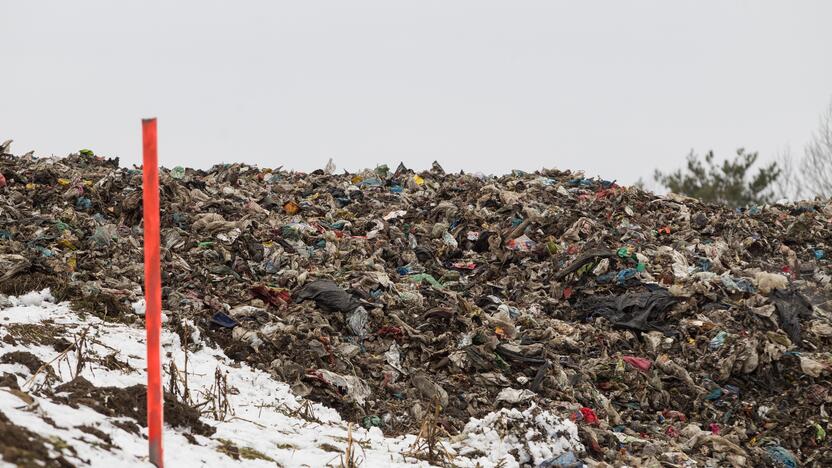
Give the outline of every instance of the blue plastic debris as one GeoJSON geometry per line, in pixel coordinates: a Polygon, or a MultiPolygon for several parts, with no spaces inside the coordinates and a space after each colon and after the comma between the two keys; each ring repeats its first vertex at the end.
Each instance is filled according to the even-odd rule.
{"type": "Polygon", "coordinates": [[[709,394],[704,398],[707,400],[718,400],[723,394],[723,390],[719,387],[715,387],[717,388],[712,389],[709,394]]]}
{"type": "Polygon", "coordinates": [[[752,284],[748,279],[744,278],[734,278],[727,276],[721,276],[721,282],[729,291],[734,292],[739,292],[754,293],[755,289],[752,284]]]}
{"type": "Polygon", "coordinates": [[[584,466],[584,463],[578,459],[574,452],[570,451],[567,451],[557,457],[545,460],[538,465],[538,468],[579,468],[584,466]]]}
{"type": "Polygon", "coordinates": [[[788,450],[781,446],[770,446],[765,449],[771,458],[778,466],[788,468],[797,468],[799,464],[794,454],[793,454],[788,450]]]}
{"type": "Polygon", "coordinates": [[[383,185],[382,181],[376,178],[367,178],[369,179],[365,179],[358,183],[359,188],[360,187],[375,187],[383,185]]]}
{"type": "Polygon", "coordinates": [[[53,256],[53,252],[49,249],[41,246],[36,246],[35,249],[36,250],[41,253],[42,256],[47,257],[51,257],[53,256]]]}
{"type": "Polygon", "coordinates": [[[226,328],[233,328],[238,325],[238,322],[226,314],[222,312],[218,312],[211,318],[211,322],[219,326],[226,328]]]}
{"type": "Polygon", "coordinates": [[[577,179],[572,179],[568,181],[568,185],[573,186],[582,186],[587,187],[593,185],[593,181],[592,179],[582,178],[575,178],[577,179]]]}
{"type": "Polygon", "coordinates": [[[721,331],[712,338],[709,344],[709,348],[712,350],[716,350],[720,348],[724,343],[728,335],[726,331],[721,331]]]}
{"type": "Polygon", "coordinates": [[[92,207],[92,203],[90,199],[86,197],[79,197],[76,201],[76,208],[80,209],[81,210],[88,210],[92,207]]]}
{"type": "Polygon", "coordinates": [[[628,268],[618,272],[616,276],[616,280],[619,284],[623,284],[626,281],[636,276],[638,270],[630,268],[628,268]]]}

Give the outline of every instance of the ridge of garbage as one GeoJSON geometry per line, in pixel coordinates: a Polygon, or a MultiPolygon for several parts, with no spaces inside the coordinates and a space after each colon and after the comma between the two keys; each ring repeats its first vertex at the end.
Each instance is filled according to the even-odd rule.
{"type": "MultiPolygon", "coordinates": [[[[325,169],[306,174],[230,163],[203,170],[178,167],[160,170],[164,325],[184,335],[183,322],[192,323],[231,358],[271,373],[299,395],[335,408],[344,419],[391,434],[413,433],[439,405],[439,424],[450,434],[459,433],[468,421],[504,408],[523,410],[535,405],[576,421],[583,446],[582,463],[686,466],[694,462],[738,466],[827,466],[831,464],[828,405],[832,400],[832,312],[829,259],[832,238],[832,201],[820,200],[733,210],[673,194],[662,196],[571,171],[553,169],[494,176],[446,173],[437,162],[428,171],[381,167],[338,175],[331,161],[325,169]]],[[[89,152],[60,158],[0,156],[0,294],[20,295],[49,286],[54,296],[107,321],[142,322],[141,169],[119,168],[118,160],[101,158],[89,152]]]]}

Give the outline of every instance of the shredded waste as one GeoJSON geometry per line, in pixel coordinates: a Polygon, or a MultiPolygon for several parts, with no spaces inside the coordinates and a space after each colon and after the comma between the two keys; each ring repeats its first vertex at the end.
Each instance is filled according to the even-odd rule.
{"type": "MultiPolygon", "coordinates": [[[[729,209],[673,194],[661,196],[568,170],[513,171],[509,175],[447,174],[436,162],[427,172],[383,165],[362,172],[337,174],[331,160],[325,170],[303,173],[228,163],[204,170],[177,167],[160,170],[164,328],[179,337],[179,347],[221,350],[229,361],[228,376],[249,368],[289,387],[296,398],[336,410],[339,420],[377,437],[412,441],[415,447],[434,446],[415,440],[426,434],[440,434],[446,449],[410,460],[442,466],[671,466],[829,466],[832,462],[828,405],[832,400],[832,305],[828,251],[832,242],[832,201],[822,200],[729,209]]],[[[37,292],[48,287],[56,302],[66,301],[80,317],[93,317],[102,325],[142,330],[143,298],[141,171],[88,152],[61,158],[12,157],[5,144],[0,165],[0,293],[37,308],[37,292]]],[[[171,392],[189,434],[198,439],[214,425],[196,399],[171,392]]],[[[32,352],[34,358],[17,355],[7,359],[22,361],[0,386],[21,385],[49,356],[32,352]]],[[[55,402],[57,385],[70,383],[41,370],[32,397],[55,402]]],[[[25,336],[53,336],[72,344],[71,336],[14,329],[4,322],[0,339],[27,342],[25,336]]],[[[116,392],[113,383],[101,382],[91,398],[116,392]]],[[[4,403],[0,424],[16,423],[4,403]]],[[[29,350],[3,347],[3,353],[29,350]]],[[[243,441],[226,438],[237,448],[243,441]]]]}

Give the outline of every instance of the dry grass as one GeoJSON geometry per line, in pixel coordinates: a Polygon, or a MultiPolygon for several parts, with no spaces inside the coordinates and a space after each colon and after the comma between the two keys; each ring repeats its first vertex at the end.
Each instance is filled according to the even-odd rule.
{"type": "Polygon", "coordinates": [[[340,461],[340,468],[356,468],[364,461],[358,457],[355,448],[355,442],[352,433],[352,424],[348,424],[348,428],[347,445],[344,452],[341,456],[340,461]]]}
{"type": "Polygon", "coordinates": [[[405,455],[418,459],[443,467],[451,467],[453,458],[442,441],[450,436],[439,423],[439,416],[441,412],[441,407],[438,401],[433,401],[434,411],[427,413],[421,422],[419,434],[410,449],[405,455]]]}
{"type": "Polygon", "coordinates": [[[84,352],[86,348],[86,341],[90,326],[88,326],[80,334],[76,336],[73,343],[68,346],[55,357],[42,365],[27,379],[23,386],[31,389],[37,376],[42,372],[46,371],[48,375],[52,374],[51,364],[57,361],[60,368],[61,362],[66,362],[70,369],[70,380],[79,375],[85,366],[86,360],[84,352]],[[76,350],[76,364],[73,372],[68,356],[72,350],[76,350]]]}

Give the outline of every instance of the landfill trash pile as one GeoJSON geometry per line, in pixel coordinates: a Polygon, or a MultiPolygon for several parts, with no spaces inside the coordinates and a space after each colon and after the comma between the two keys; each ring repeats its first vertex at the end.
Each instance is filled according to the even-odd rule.
{"type": "MultiPolygon", "coordinates": [[[[437,162],[427,172],[381,166],[354,174],[337,174],[333,164],[309,174],[229,164],[206,171],[180,167],[160,170],[164,326],[185,340],[191,323],[208,345],[221,347],[228,356],[289,384],[295,394],[335,409],[344,420],[394,436],[424,432],[427,420],[447,439],[508,440],[521,434],[545,434],[554,422],[534,415],[534,424],[512,419],[532,409],[572,420],[583,447],[560,453],[533,443],[511,450],[516,461],[531,466],[631,465],[658,466],[829,466],[832,462],[828,406],[832,399],[832,312],[829,251],[832,245],[832,201],[817,201],[731,210],[673,194],[662,196],[569,171],[545,170],[494,177],[477,174],[446,174],[437,162]]],[[[142,324],[142,236],[141,169],[125,169],[86,150],[59,160],[0,155],[0,294],[19,295],[48,287],[56,298],[105,321],[142,324]]]]}
{"type": "MultiPolygon", "coordinates": [[[[80,315],[63,303],[57,304],[48,290],[8,298],[0,307],[0,457],[2,466],[75,466],[152,466],[148,460],[145,412],[145,330],[125,323],[107,322],[91,314],[80,315]]],[[[166,356],[166,403],[165,458],[168,466],[245,467],[338,467],[347,465],[346,451],[351,447],[355,464],[368,467],[430,467],[430,463],[418,449],[421,442],[415,434],[387,438],[377,426],[366,429],[343,422],[335,410],[295,397],[287,384],[274,380],[270,374],[231,360],[220,350],[205,344],[197,328],[190,328],[185,342],[174,331],[164,330],[161,345],[166,356]]],[[[517,467],[526,462],[541,463],[556,457],[572,460],[583,448],[578,440],[576,424],[536,407],[523,412],[487,414],[488,427],[476,420],[452,441],[445,441],[442,448],[455,467],[517,467]],[[528,440],[516,430],[531,431],[535,440],[528,440]],[[506,420],[502,427],[493,422],[506,420]]]]}

